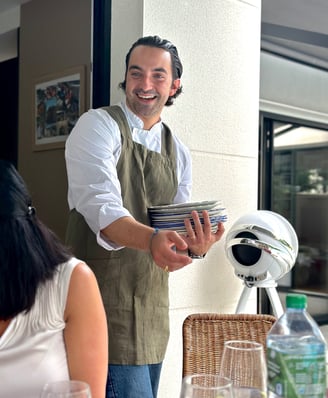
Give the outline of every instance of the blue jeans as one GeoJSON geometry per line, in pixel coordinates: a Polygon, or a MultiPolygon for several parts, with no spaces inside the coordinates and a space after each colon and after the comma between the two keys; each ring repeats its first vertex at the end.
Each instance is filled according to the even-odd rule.
{"type": "Polygon", "coordinates": [[[147,365],[109,365],[106,390],[106,398],[156,398],[158,389],[162,363],[157,364],[147,365]]]}

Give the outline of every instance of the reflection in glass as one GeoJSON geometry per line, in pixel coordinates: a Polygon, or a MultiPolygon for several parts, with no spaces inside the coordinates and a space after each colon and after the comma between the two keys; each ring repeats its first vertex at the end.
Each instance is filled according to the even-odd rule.
{"type": "Polygon", "coordinates": [[[285,285],[297,289],[306,290],[318,293],[327,293],[328,289],[328,131],[311,128],[284,123],[274,122],[272,127],[274,131],[272,177],[272,210],[278,212],[291,222],[294,227],[299,239],[299,254],[294,268],[291,275],[286,280],[282,280],[279,285],[285,285]]]}

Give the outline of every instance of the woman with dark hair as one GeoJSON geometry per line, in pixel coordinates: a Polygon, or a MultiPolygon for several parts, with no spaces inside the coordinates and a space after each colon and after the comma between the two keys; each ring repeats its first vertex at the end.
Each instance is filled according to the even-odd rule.
{"type": "Polygon", "coordinates": [[[59,380],[72,379],[85,381],[90,385],[93,398],[104,398],[105,388],[107,373],[107,330],[105,313],[95,276],[87,265],[74,257],[52,232],[38,219],[23,179],[9,162],[0,159],[0,378],[1,382],[0,398],[38,398],[44,383],[59,380]]]}

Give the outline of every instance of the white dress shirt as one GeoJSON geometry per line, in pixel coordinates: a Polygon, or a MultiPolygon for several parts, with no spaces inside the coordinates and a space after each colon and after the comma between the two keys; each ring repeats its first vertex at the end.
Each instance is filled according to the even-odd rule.
{"type": "MultiPolygon", "coordinates": [[[[92,231],[96,234],[98,243],[107,250],[116,250],[122,248],[113,243],[103,240],[100,234],[101,230],[119,218],[131,215],[127,209],[122,206],[121,189],[117,174],[116,166],[121,153],[121,134],[118,126],[105,109],[92,109],[81,116],[67,139],[65,154],[68,179],[68,202],[70,209],[74,208],[83,215],[92,231]]],[[[190,201],[191,194],[192,176],[191,156],[189,150],[174,134],[173,136],[176,147],[178,191],[173,203],[182,203],[190,201]]],[[[120,104],[126,116],[131,129],[132,140],[152,150],[161,153],[161,139],[162,121],[158,122],[149,130],[144,130],[142,120],[129,110],[124,102],[120,104]]]]}

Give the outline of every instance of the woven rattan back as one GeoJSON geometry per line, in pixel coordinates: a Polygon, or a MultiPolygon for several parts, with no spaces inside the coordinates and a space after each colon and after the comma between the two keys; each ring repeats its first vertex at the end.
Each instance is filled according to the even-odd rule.
{"type": "Polygon", "coordinates": [[[256,341],[263,344],[265,350],[266,348],[266,337],[273,324],[277,320],[274,316],[262,314],[227,314],[207,313],[191,314],[185,320],[183,324],[183,377],[190,374],[201,373],[211,373],[218,374],[220,370],[220,365],[224,342],[230,340],[247,340],[256,341]]]}

